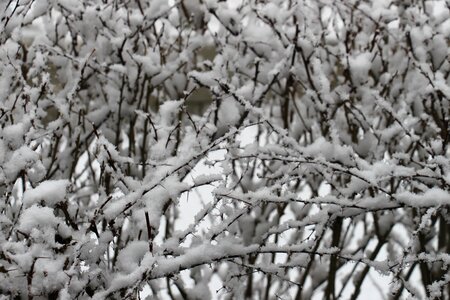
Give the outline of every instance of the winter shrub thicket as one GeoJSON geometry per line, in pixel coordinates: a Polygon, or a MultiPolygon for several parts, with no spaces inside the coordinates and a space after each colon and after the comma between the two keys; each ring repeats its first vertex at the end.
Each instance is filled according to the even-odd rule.
{"type": "Polygon", "coordinates": [[[0,2],[0,299],[207,299],[211,298],[236,299],[449,299],[450,295],[450,119],[450,65],[449,61],[450,11],[448,1],[263,0],[129,0],[12,0],[0,2]]]}

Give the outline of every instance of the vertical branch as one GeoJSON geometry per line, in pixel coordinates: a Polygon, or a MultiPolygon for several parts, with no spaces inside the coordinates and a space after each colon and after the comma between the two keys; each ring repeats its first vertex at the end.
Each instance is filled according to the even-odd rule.
{"type": "Polygon", "coordinates": [[[148,212],[146,210],[145,215],[146,222],[147,228],[147,233],[148,237],[149,251],[151,253],[153,253],[153,240],[151,226],[148,212]]]}
{"type": "MultiPolygon", "coordinates": [[[[336,299],[335,294],[335,284],[337,269],[337,258],[334,253],[330,258],[330,262],[328,274],[328,284],[325,293],[325,297],[327,300],[336,299]]],[[[342,225],[342,218],[338,217],[335,221],[332,228],[332,247],[338,247],[339,245],[341,233],[342,225]]]]}

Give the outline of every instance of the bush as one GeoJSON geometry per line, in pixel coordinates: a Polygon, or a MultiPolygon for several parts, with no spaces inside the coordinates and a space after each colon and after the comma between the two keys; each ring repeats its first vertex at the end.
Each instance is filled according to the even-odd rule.
{"type": "Polygon", "coordinates": [[[0,293],[4,299],[138,299],[206,299],[214,297],[232,299],[324,299],[377,297],[450,299],[450,226],[450,121],[449,4],[444,1],[307,1],[138,0],[134,1],[11,0],[0,3],[0,190],[0,293]]]}

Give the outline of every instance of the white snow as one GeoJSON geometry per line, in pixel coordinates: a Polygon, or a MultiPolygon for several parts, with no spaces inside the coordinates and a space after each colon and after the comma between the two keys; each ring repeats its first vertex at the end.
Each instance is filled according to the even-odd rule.
{"type": "Polygon", "coordinates": [[[29,189],[25,191],[23,198],[23,202],[26,208],[27,207],[40,203],[42,200],[46,206],[53,207],[57,204],[65,199],[66,197],[67,190],[70,184],[69,180],[48,180],[42,182],[35,188],[29,189]]]}
{"type": "Polygon", "coordinates": [[[364,84],[368,77],[368,73],[372,65],[372,54],[370,53],[361,53],[357,55],[349,57],[349,61],[352,79],[356,81],[356,83],[360,84],[364,84]]]}
{"type": "Polygon", "coordinates": [[[19,225],[20,230],[26,233],[30,233],[33,229],[37,229],[44,230],[47,228],[55,228],[57,224],[61,221],[55,216],[52,208],[46,207],[42,207],[34,205],[24,210],[20,218],[19,225]]]}

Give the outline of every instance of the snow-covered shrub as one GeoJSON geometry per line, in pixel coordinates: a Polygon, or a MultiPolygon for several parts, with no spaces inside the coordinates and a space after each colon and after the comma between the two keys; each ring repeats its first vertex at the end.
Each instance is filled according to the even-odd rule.
{"type": "Polygon", "coordinates": [[[0,2],[0,299],[120,299],[146,297],[150,299],[277,299],[357,299],[367,289],[398,299],[405,297],[449,300],[450,228],[450,64],[449,60],[450,12],[448,1],[264,0],[113,0],[13,0],[0,2]]]}

